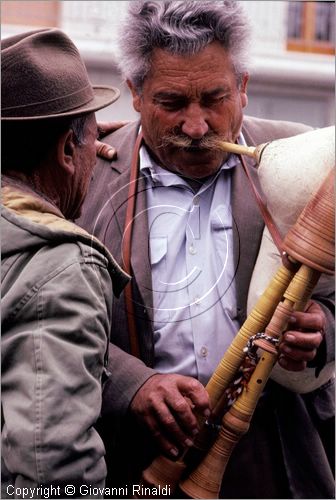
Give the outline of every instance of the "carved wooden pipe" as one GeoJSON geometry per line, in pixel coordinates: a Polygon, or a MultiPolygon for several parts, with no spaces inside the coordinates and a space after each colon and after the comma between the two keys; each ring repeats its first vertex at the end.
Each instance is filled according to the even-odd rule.
{"type": "MultiPolygon", "coordinates": [[[[287,235],[284,241],[285,250],[303,263],[284,294],[284,301],[279,303],[273,316],[265,332],[268,337],[279,340],[282,334],[286,330],[289,318],[294,310],[303,310],[322,272],[333,275],[334,269],[334,198],[333,194],[335,173],[331,172],[313,199],[309,202],[296,223],[287,235]]],[[[232,451],[242,435],[246,433],[262,391],[269,377],[277,358],[277,351],[268,340],[258,340],[254,343],[262,350],[262,354],[248,384],[248,391],[246,387],[231,408],[223,417],[221,430],[214,444],[204,459],[188,478],[181,482],[180,489],[191,498],[218,498],[221,482],[232,451]]]]}
{"type": "MultiPolygon", "coordinates": [[[[221,484],[231,453],[242,436],[248,431],[253,414],[262,392],[277,359],[277,350],[266,340],[257,340],[253,343],[263,351],[260,359],[248,383],[248,389],[244,389],[241,395],[223,417],[221,429],[215,442],[206,456],[188,478],[180,483],[180,489],[191,498],[218,498],[221,484]]],[[[271,338],[280,339],[282,333],[286,330],[287,324],[292,312],[296,309],[295,304],[303,301],[305,296],[311,292],[321,273],[311,270],[308,266],[302,265],[284,295],[285,301],[279,303],[271,321],[265,331],[266,335],[271,338]],[[291,294],[293,288],[299,288],[295,302],[287,298],[291,294]]]]}
{"type": "MultiPolygon", "coordinates": [[[[289,270],[282,265],[263,294],[260,298],[229,347],[208,383],[206,387],[210,397],[210,404],[212,408],[216,407],[220,400],[224,391],[232,381],[245,356],[244,349],[250,337],[265,329],[290,282],[295,274],[294,270],[289,270]]],[[[172,492],[176,489],[181,478],[187,466],[183,456],[176,461],[174,461],[164,456],[158,456],[142,474],[142,484],[147,487],[162,486],[169,484],[172,492]]]]}
{"type": "Polygon", "coordinates": [[[264,149],[271,143],[264,143],[259,145],[255,147],[241,145],[224,141],[218,141],[218,148],[226,152],[235,153],[233,154],[243,155],[254,158],[259,165],[261,158],[264,149]]]}

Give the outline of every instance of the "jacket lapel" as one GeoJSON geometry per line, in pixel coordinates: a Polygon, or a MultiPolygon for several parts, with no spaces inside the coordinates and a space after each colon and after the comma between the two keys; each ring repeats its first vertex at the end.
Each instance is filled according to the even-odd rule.
{"type": "MultiPolygon", "coordinates": [[[[146,189],[144,177],[140,174],[137,187],[137,195],[134,218],[132,222],[132,246],[131,257],[132,277],[136,275],[136,285],[141,296],[149,317],[152,321],[152,292],[151,271],[149,257],[148,234],[148,222],[146,206],[146,189]]],[[[136,135],[138,128],[133,125],[132,129],[128,135],[127,146],[127,150],[123,149],[123,145],[114,143],[118,150],[125,152],[111,167],[114,171],[113,179],[108,186],[112,208],[120,237],[118,252],[120,263],[123,266],[121,251],[126,215],[130,174],[130,168],[136,135]]]]}
{"type": "Polygon", "coordinates": [[[134,222],[132,243],[131,262],[134,275],[137,276],[137,284],[150,320],[153,321],[153,309],[152,288],[151,271],[149,245],[149,234],[147,210],[146,197],[146,189],[144,176],[140,175],[138,182],[137,191],[136,214],[134,222]]]}
{"type": "MultiPolygon", "coordinates": [[[[236,270],[236,287],[238,316],[241,323],[246,319],[246,307],[249,284],[259,249],[261,239],[264,225],[259,209],[254,197],[250,184],[240,162],[235,168],[233,172],[231,191],[232,209],[234,227],[233,236],[234,254],[236,270]]],[[[261,192],[257,174],[257,166],[254,160],[250,158],[244,158],[255,184],[261,192]]],[[[248,143],[248,133],[244,132],[245,139],[248,143]]],[[[252,145],[249,140],[249,145],[252,145]]]]}

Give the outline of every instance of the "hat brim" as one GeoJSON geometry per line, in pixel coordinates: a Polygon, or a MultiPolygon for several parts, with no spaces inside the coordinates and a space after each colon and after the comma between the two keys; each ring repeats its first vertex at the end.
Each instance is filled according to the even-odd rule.
{"type": "Polygon", "coordinates": [[[120,97],[120,90],[114,87],[104,86],[92,86],[94,95],[93,99],[84,105],[66,112],[61,113],[44,115],[34,116],[25,116],[21,117],[19,116],[11,117],[1,116],[1,120],[12,121],[33,120],[37,120],[59,118],[65,117],[76,116],[88,113],[97,111],[103,108],[108,106],[114,102],[120,97]]]}

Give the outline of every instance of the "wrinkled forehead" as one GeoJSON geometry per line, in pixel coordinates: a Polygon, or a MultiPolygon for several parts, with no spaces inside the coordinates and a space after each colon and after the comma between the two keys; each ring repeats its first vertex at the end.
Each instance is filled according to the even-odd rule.
{"type": "Polygon", "coordinates": [[[163,49],[155,48],[152,53],[150,70],[145,79],[144,87],[151,88],[155,87],[159,90],[167,87],[175,90],[188,88],[193,89],[198,92],[203,91],[207,91],[211,88],[223,87],[230,88],[237,85],[236,77],[230,54],[217,42],[214,42],[201,51],[193,55],[173,54],[163,49]]]}

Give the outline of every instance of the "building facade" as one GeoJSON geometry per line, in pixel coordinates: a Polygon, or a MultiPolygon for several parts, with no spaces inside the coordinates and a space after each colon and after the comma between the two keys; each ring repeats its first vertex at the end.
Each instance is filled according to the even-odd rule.
{"type": "MultiPolygon", "coordinates": [[[[249,99],[247,114],[268,118],[298,121],[318,127],[334,124],[334,83],[335,79],[334,66],[334,2],[276,1],[241,1],[247,11],[252,22],[253,32],[251,76],[248,89],[249,99]]],[[[113,106],[113,112],[108,108],[98,113],[100,119],[132,119],[136,116],[126,84],[122,81],[118,68],[117,32],[129,1],[1,1],[2,37],[18,32],[45,26],[57,26],[64,30],[75,42],[83,55],[93,82],[118,86],[121,91],[121,98],[113,106]]]]}

